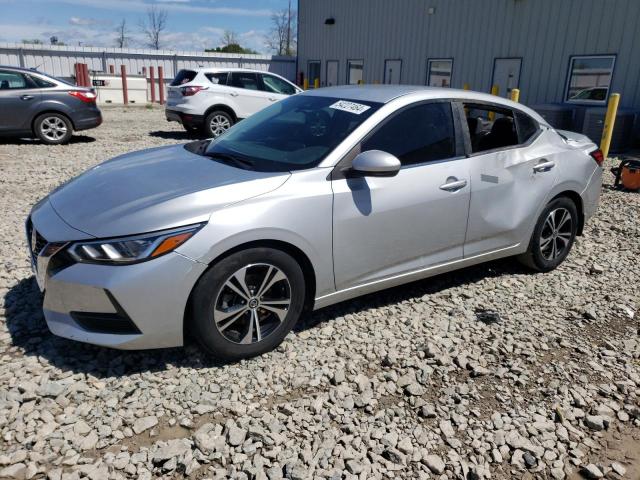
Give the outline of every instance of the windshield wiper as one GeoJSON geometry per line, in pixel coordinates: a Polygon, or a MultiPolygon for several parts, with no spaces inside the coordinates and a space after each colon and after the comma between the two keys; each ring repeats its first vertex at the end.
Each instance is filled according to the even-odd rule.
{"type": "Polygon", "coordinates": [[[251,161],[243,159],[233,155],[223,153],[213,152],[204,152],[203,155],[208,157],[214,159],[220,160],[226,163],[231,164],[237,167],[250,170],[254,170],[254,165],[251,161]]]}

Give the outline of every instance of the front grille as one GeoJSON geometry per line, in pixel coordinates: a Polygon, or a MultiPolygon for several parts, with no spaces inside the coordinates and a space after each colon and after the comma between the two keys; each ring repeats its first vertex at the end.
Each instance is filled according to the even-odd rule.
{"type": "Polygon", "coordinates": [[[36,229],[35,234],[35,242],[33,237],[34,233],[34,226],[30,218],[27,223],[27,239],[29,243],[30,250],[35,262],[36,258],[48,242],[36,229]]]}

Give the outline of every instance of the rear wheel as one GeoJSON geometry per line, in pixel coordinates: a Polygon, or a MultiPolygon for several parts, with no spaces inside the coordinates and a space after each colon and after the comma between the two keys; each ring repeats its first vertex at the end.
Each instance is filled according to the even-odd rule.
{"type": "Polygon", "coordinates": [[[227,131],[234,124],[234,120],[230,114],[224,111],[219,110],[211,113],[206,117],[204,124],[204,132],[208,137],[215,138],[227,131]]]}
{"type": "Polygon", "coordinates": [[[56,113],[47,113],[42,115],[41,115],[35,120],[34,125],[35,133],[42,142],[48,144],[53,145],[62,144],[68,142],[73,133],[72,125],[69,119],[64,115],[56,113]]]}
{"type": "Polygon", "coordinates": [[[554,269],[564,261],[571,249],[576,237],[578,226],[578,213],[574,202],[566,197],[559,197],[548,204],[539,218],[530,241],[528,252],[518,258],[522,263],[538,271],[546,272],[554,269]]]}
{"type": "Polygon", "coordinates": [[[303,309],[305,296],[305,285],[304,276],[298,263],[287,254],[279,250],[268,248],[253,248],[232,254],[216,264],[204,274],[195,288],[193,296],[193,327],[198,341],[209,353],[218,358],[231,361],[258,355],[271,350],[280,344],[299,318],[303,309]]]}

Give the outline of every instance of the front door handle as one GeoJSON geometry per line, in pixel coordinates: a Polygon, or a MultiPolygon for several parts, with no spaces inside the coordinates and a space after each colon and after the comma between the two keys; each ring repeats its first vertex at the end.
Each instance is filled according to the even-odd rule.
{"type": "Polygon", "coordinates": [[[35,97],[32,95],[21,95],[20,98],[22,100],[29,101],[27,100],[31,100],[35,97]]]}
{"type": "Polygon", "coordinates": [[[538,173],[550,171],[551,169],[555,167],[555,162],[546,160],[547,159],[542,159],[538,164],[533,167],[533,169],[534,173],[538,173]]]}
{"type": "Polygon", "coordinates": [[[439,187],[442,190],[451,192],[455,192],[463,188],[467,185],[467,180],[458,180],[454,177],[450,177],[447,182],[439,187]]]}
{"type": "Polygon", "coordinates": [[[272,102],[276,101],[277,99],[278,98],[269,97],[268,100],[272,102]]]}
{"type": "Polygon", "coordinates": [[[239,94],[235,92],[231,92],[230,95],[230,96],[235,97],[239,95],[239,94]]]}

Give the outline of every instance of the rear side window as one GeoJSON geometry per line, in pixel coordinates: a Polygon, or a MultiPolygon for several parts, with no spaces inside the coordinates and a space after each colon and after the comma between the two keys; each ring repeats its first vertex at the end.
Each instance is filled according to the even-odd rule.
{"type": "Polygon", "coordinates": [[[185,84],[191,82],[196,76],[198,72],[191,70],[186,70],[182,69],[184,70],[180,70],[172,82],[170,86],[177,86],[185,84]]]}
{"type": "Polygon", "coordinates": [[[228,72],[220,72],[218,73],[205,73],[205,77],[212,83],[214,84],[225,85],[227,84],[228,76],[228,72]]]}
{"type": "Polygon", "coordinates": [[[279,78],[272,75],[264,74],[262,76],[263,86],[263,90],[269,92],[278,94],[291,95],[296,92],[295,88],[287,82],[279,78]]]}
{"type": "Polygon", "coordinates": [[[33,83],[39,88],[50,88],[55,86],[55,84],[53,83],[36,76],[30,75],[30,78],[33,83]]]}
{"type": "Polygon", "coordinates": [[[528,115],[524,113],[516,111],[515,116],[520,139],[520,143],[525,143],[528,141],[538,132],[539,128],[538,123],[532,118],[528,115]]]}
{"type": "Polygon", "coordinates": [[[380,150],[395,155],[404,166],[455,157],[455,132],[450,102],[438,102],[436,103],[427,103],[408,108],[395,115],[388,120],[367,139],[363,143],[361,151],[380,150]]]}
{"type": "Polygon", "coordinates": [[[506,109],[486,105],[464,104],[472,151],[474,153],[518,145],[519,143],[513,111],[506,109]]]}
{"type": "Polygon", "coordinates": [[[258,77],[256,73],[248,72],[233,72],[231,76],[231,86],[238,88],[253,90],[259,90],[258,81],[258,77]]]}
{"type": "Polygon", "coordinates": [[[27,76],[21,73],[8,71],[4,70],[0,70],[0,90],[20,89],[33,88],[35,87],[29,80],[27,76]]]}

